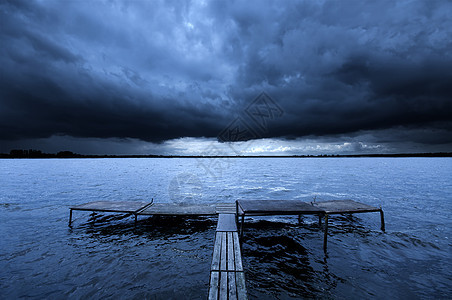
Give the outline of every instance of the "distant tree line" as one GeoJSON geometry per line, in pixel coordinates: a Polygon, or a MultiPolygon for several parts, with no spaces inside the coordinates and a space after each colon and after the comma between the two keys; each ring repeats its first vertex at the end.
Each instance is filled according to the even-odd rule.
{"type": "Polygon", "coordinates": [[[70,151],[61,151],[55,154],[45,153],[44,153],[40,150],[30,149],[26,150],[20,149],[12,149],[9,154],[0,154],[1,159],[2,158],[78,158],[83,157],[83,155],[77,154],[70,151]]]}
{"type": "Polygon", "coordinates": [[[48,153],[44,153],[40,150],[30,149],[26,150],[20,149],[14,149],[8,154],[0,154],[0,158],[233,158],[237,157],[244,158],[255,158],[259,157],[270,158],[285,157],[308,158],[323,158],[346,157],[452,157],[452,152],[426,153],[412,153],[390,154],[364,154],[346,155],[334,154],[328,155],[324,154],[318,155],[304,155],[282,156],[185,156],[175,155],[177,156],[169,155],[85,155],[74,153],[70,151],[61,151],[55,154],[48,153]]]}

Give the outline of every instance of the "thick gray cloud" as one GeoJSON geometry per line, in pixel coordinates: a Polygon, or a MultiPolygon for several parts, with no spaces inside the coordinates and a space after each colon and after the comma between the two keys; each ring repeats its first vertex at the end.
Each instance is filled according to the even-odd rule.
{"type": "Polygon", "coordinates": [[[397,134],[398,142],[433,144],[452,143],[452,18],[452,3],[448,1],[203,1],[146,2],[98,1],[93,2],[67,1],[3,1],[0,6],[0,140],[7,141],[48,137],[59,135],[87,138],[130,138],[146,141],[161,142],[182,137],[215,137],[238,116],[261,91],[266,91],[284,111],[283,116],[275,119],[259,137],[295,139],[308,136],[353,136],[362,131],[386,132],[387,136],[379,136],[381,141],[394,140],[390,130],[413,132],[405,135],[397,134]]]}

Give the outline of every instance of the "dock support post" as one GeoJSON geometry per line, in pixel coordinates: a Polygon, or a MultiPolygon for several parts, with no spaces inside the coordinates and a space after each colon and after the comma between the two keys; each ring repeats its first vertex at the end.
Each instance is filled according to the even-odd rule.
{"type": "Polygon", "coordinates": [[[379,213],[380,211],[381,225],[381,229],[384,233],[385,231],[385,227],[384,214],[382,209],[381,208],[380,206],[380,210],[379,213]]]}
{"type": "Polygon", "coordinates": [[[324,252],[328,251],[327,250],[327,243],[328,227],[328,214],[325,214],[325,220],[324,237],[324,246],[323,244],[324,252]]]}
{"type": "Polygon", "coordinates": [[[243,238],[244,224],[244,220],[245,214],[243,211],[242,217],[240,229],[241,229],[240,238],[240,242],[243,243],[243,238]]]}
{"type": "Polygon", "coordinates": [[[236,220],[236,225],[238,229],[239,227],[239,210],[237,200],[236,203],[236,216],[235,214],[236,220]]]}
{"type": "Polygon", "coordinates": [[[321,227],[322,223],[322,216],[320,213],[318,217],[319,219],[319,227],[321,227]]]}
{"type": "Polygon", "coordinates": [[[69,223],[68,226],[71,227],[72,217],[72,209],[70,209],[69,223]]]}

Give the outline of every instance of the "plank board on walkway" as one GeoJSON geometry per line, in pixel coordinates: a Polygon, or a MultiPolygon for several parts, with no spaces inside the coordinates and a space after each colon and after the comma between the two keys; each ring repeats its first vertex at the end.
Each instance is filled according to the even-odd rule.
{"type": "Polygon", "coordinates": [[[296,200],[237,200],[237,204],[239,207],[239,213],[244,213],[247,215],[276,215],[309,214],[320,214],[324,213],[324,210],[308,203],[296,200]]]}
{"type": "Polygon", "coordinates": [[[208,299],[210,299],[214,300],[218,299],[219,284],[220,278],[220,273],[218,272],[211,272],[210,281],[209,292],[208,299]]]}
{"type": "Polygon", "coordinates": [[[69,208],[72,210],[91,211],[109,212],[128,213],[134,213],[152,203],[139,202],[131,201],[96,201],[94,202],[87,203],[69,208]]]}
{"type": "Polygon", "coordinates": [[[219,295],[219,299],[227,299],[228,297],[228,283],[227,272],[220,272],[220,286],[219,295]]]}
{"type": "Polygon", "coordinates": [[[238,232],[233,232],[232,235],[233,242],[234,246],[234,250],[235,266],[235,270],[238,271],[243,271],[243,266],[242,262],[240,245],[238,237],[238,232]]]}
{"type": "Polygon", "coordinates": [[[216,231],[219,232],[221,231],[226,232],[237,231],[236,219],[235,214],[219,214],[218,220],[217,227],[216,231]]]}
{"type": "Polygon", "coordinates": [[[237,295],[237,299],[240,300],[248,299],[247,294],[245,279],[244,272],[237,272],[235,273],[236,277],[236,283],[237,295]]]}
{"type": "Polygon", "coordinates": [[[238,237],[237,226],[235,226],[235,214],[220,214],[218,220],[218,224],[217,228],[230,228],[233,224],[235,227],[235,231],[227,231],[217,230],[215,234],[215,239],[210,278],[209,293],[209,299],[247,299],[247,294],[239,241],[238,237]]]}
{"type": "Polygon", "coordinates": [[[312,206],[322,209],[328,214],[356,213],[372,212],[376,212],[380,211],[380,208],[375,207],[352,200],[332,200],[328,201],[312,202],[312,206]]]}
{"type": "Polygon", "coordinates": [[[210,281],[208,299],[211,300],[216,299],[243,300],[248,299],[246,289],[244,272],[225,272],[227,271],[220,272],[216,271],[212,271],[210,277],[210,281]]]}
{"type": "Polygon", "coordinates": [[[228,299],[237,299],[237,293],[236,282],[236,278],[235,272],[228,272],[228,299]]]}
{"type": "Polygon", "coordinates": [[[211,269],[213,271],[243,271],[243,266],[241,257],[240,246],[237,232],[217,232],[216,235],[214,247],[214,251],[212,260],[211,269]]]}

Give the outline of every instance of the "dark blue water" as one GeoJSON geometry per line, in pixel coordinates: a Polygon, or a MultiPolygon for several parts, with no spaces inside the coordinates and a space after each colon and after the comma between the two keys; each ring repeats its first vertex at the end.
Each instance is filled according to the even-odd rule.
{"type": "Polygon", "coordinates": [[[328,298],[349,299],[376,298],[425,299],[452,298],[452,158],[307,158],[255,158],[251,159],[78,159],[56,160],[0,160],[0,299],[24,298],[41,299],[119,298],[154,299],[206,298],[216,219],[212,218],[166,218],[142,217],[135,229],[131,216],[104,214],[92,220],[89,213],[74,212],[75,221],[72,229],[67,227],[69,206],[97,200],[126,201],[153,199],[157,202],[195,203],[232,202],[238,199],[297,199],[307,201],[337,199],[352,199],[384,208],[387,232],[381,233],[378,213],[332,217],[330,224],[330,234],[327,255],[322,252],[322,234],[315,217],[306,217],[301,225],[292,217],[256,218],[248,221],[244,238],[243,253],[247,286],[250,298],[328,298]]]}

